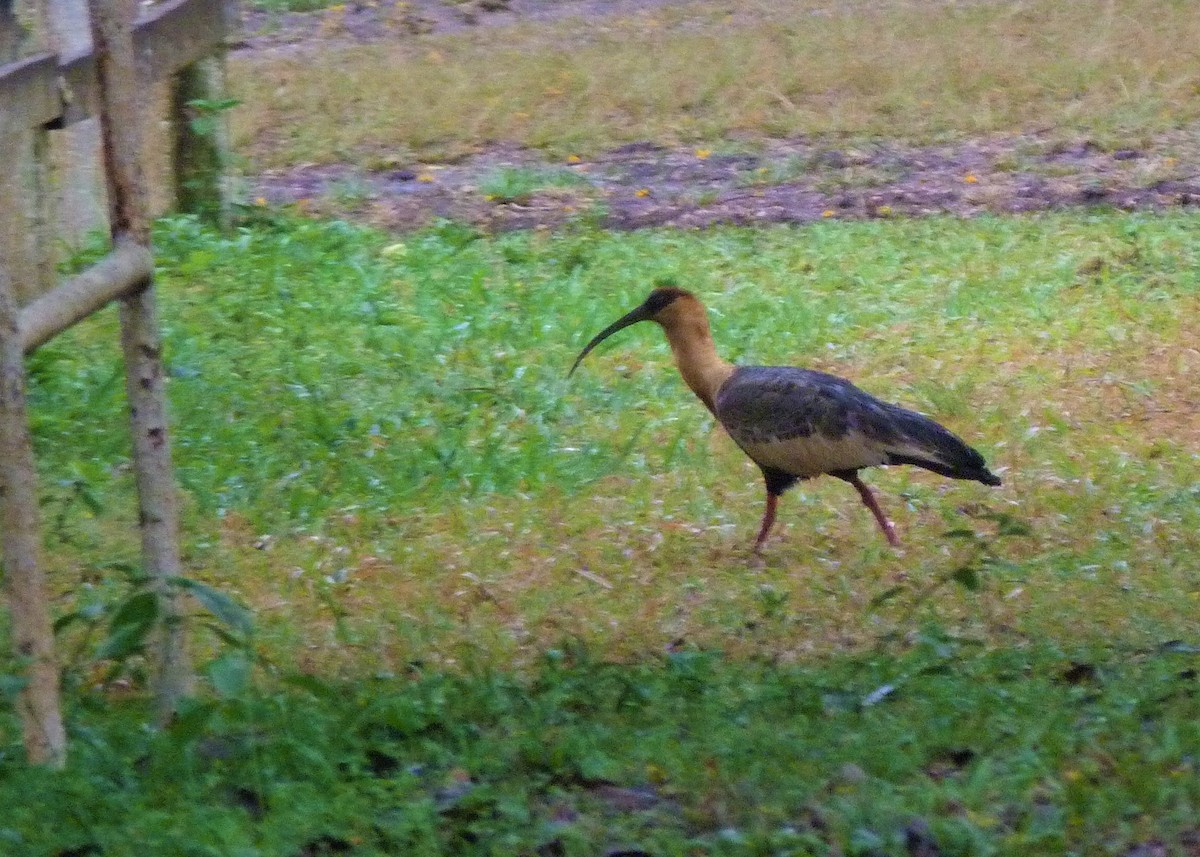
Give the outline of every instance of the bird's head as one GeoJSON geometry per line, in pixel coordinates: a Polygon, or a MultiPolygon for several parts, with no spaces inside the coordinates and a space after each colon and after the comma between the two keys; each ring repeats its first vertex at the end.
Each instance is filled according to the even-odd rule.
{"type": "Polygon", "coordinates": [[[703,310],[695,296],[686,290],[671,286],[655,287],[642,304],[613,323],[596,335],[584,348],[575,361],[568,375],[569,378],[587,354],[603,341],[620,330],[642,321],[654,321],[668,330],[689,312],[694,312],[697,307],[703,310]]]}

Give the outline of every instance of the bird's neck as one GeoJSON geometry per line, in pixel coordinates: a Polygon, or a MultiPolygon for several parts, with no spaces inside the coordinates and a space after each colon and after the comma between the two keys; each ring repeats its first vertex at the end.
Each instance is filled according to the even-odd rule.
{"type": "Polygon", "coordinates": [[[715,413],[714,404],[716,394],[720,387],[734,371],[734,366],[721,358],[718,354],[710,332],[706,316],[701,308],[699,313],[693,313],[664,328],[678,368],[687,385],[701,400],[710,411],[715,413]]]}

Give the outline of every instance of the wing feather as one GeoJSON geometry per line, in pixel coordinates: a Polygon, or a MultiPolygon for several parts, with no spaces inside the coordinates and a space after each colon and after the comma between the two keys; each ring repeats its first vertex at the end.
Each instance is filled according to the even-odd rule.
{"type": "Polygon", "coordinates": [[[998,479],[987,470],[983,457],[946,428],[921,414],[881,401],[842,378],[818,371],[789,367],[739,367],[718,391],[714,404],[716,416],[734,440],[757,464],[802,478],[882,464],[914,464],[954,478],[976,479],[998,485],[998,479]]]}

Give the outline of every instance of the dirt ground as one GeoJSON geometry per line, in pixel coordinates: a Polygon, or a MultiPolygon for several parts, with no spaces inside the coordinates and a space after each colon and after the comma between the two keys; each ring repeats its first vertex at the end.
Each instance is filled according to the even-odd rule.
{"type": "MultiPolygon", "coordinates": [[[[718,224],[802,223],[820,219],[1028,212],[1076,205],[1150,209],[1200,205],[1200,126],[1161,135],[1128,148],[1101,147],[1086,139],[1068,140],[1052,131],[995,136],[924,146],[885,141],[839,146],[802,138],[729,140],[713,150],[668,147],[637,141],[582,160],[548,163],[542,153],[496,143],[458,164],[413,164],[374,173],[347,165],[303,166],[247,178],[249,197],[275,205],[295,204],[316,214],[347,217],[397,231],[410,231],[441,217],[470,223],[488,231],[559,226],[584,217],[607,228],[629,229],[652,226],[703,227],[718,224]],[[509,197],[488,192],[506,166],[547,173],[551,185],[509,197]]],[[[342,40],[367,41],[533,20],[630,14],[645,10],[648,4],[619,0],[479,0],[454,4],[430,0],[403,3],[384,1],[348,4],[340,11],[342,40]]],[[[248,12],[240,51],[303,51],[318,44],[322,12],[273,16],[248,12]]],[[[654,6],[671,5],[679,0],[655,0],[654,6]]]]}

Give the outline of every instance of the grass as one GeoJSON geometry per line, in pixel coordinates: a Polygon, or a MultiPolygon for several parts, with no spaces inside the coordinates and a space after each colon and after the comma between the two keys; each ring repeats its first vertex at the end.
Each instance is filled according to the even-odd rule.
{"type": "Polygon", "coordinates": [[[679,143],[797,135],[925,139],[1051,128],[1062,135],[1082,134],[1111,145],[1139,145],[1146,137],[1200,120],[1200,22],[1188,0],[1035,0],[1025,3],[878,2],[851,4],[764,1],[733,6],[698,3],[663,7],[629,16],[477,30],[463,34],[340,46],[322,39],[320,49],[242,54],[231,61],[231,86],[244,105],[235,114],[235,138],[259,169],[308,162],[386,162],[396,149],[426,160],[457,159],[490,141],[514,141],[560,158],[640,139],[679,143]]]}
{"type": "Polygon", "coordinates": [[[349,682],[295,676],[286,684],[198,705],[159,735],[128,727],[145,713],[128,704],[76,711],[72,764],[64,774],[25,769],[9,755],[0,759],[0,840],[13,854],[194,855],[481,855],[490,854],[815,855],[848,854],[1036,855],[1134,853],[1130,848],[1196,844],[1200,789],[1196,752],[1200,739],[1194,653],[1150,652],[1096,669],[1047,646],[982,654],[967,644],[933,634],[921,637],[908,653],[779,668],[765,663],[730,664],[708,652],[681,652],[631,667],[596,662],[581,649],[555,650],[523,681],[485,670],[464,676],[424,673],[349,682]]]}
{"type": "Polygon", "coordinates": [[[943,854],[1122,853],[1156,839],[1182,851],[1196,834],[1195,625],[1200,484],[1197,417],[1200,222],[1190,214],[1068,213],[1026,218],[887,220],[750,230],[524,233],[488,237],[452,223],[406,238],[268,213],[224,238],[179,218],[156,231],[177,469],[185,497],[186,574],[237,595],[256,616],[249,660],[199,628],[194,645],[209,691],[166,733],[143,732],[140,659],[99,660],[95,643],[116,620],[138,562],[119,361],[109,312],[39,350],[30,362],[34,431],[41,467],[47,557],[59,614],[80,617],[62,636],[71,710],[72,768],[59,780],[21,765],[11,715],[0,716],[0,841],[24,853],[184,853],[188,854],[587,853],[634,845],[652,854],[901,854],[906,836],[931,837],[943,854]],[[870,472],[907,545],[893,553],[847,487],[818,480],[788,494],[763,562],[748,553],[763,502],[758,474],[676,378],[663,337],[649,325],[625,331],[564,378],[581,344],[665,279],[688,285],[710,304],[718,347],[738,362],[802,364],[850,376],[871,392],[929,411],[976,444],[1006,481],[998,491],[898,468],[870,472]]]}
{"type": "Polygon", "coordinates": [[[508,166],[498,168],[483,177],[478,190],[488,199],[504,203],[526,203],[538,192],[556,190],[560,191],[589,186],[587,179],[566,169],[552,169],[508,166]]]}
{"type": "MultiPolygon", "coordinates": [[[[1196,370],[1197,228],[1194,217],[1093,214],[1023,219],[931,220],[705,232],[517,234],[489,239],[452,224],[400,243],[344,224],[284,220],[221,239],[181,220],[159,228],[178,475],[188,497],[188,567],[239,593],[258,611],[262,644],[321,670],[398,671],[413,658],[519,666],[568,635],[616,658],[636,657],[680,639],[742,655],[770,653],[788,660],[863,646],[929,618],[999,641],[1061,635],[1063,616],[1077,616],[1070,637],[1147,646],[1190,633],[1200,583],[1187,557],[1197,546],[1196,370]],[[740,363],[798,363],[850,376],[871,392],[929,411],[980,447],[1007,482],[999,491],[901,469],[871,474],[907,543],[904,554],[888,551],[868,515],[841,483],[816,481],[784,498],[778,538],[759,568],[746,553],[763,502],[759,475],[679,382],[661,336],[648,326],[627,332],[566,379],[565,373],[581,344],[664,278],[687,283],[710,304],[718,347],[740,363]],[[947,590],[907,615],[923,585],[987,557],[986,595],[947,590]],[[1032,537],[996,537],[997,513],[1028,522],[1032,537]],[[975,540],[943,539],[942,532],[966,526],[979,534],[975,540]],[[762,625],[771,598],[785,600],[775,619],[762,625]],[[898,586],[903,591],[873,610],[872,600],[898,586]]],[[[137,545],[126,532],[131,482],[120,424],[122,393],[111,317],[38,351],[32,362],[35,433],[59,541],[50,545],[64,599],[98,561],[134,563],[137,545]]]]}

